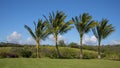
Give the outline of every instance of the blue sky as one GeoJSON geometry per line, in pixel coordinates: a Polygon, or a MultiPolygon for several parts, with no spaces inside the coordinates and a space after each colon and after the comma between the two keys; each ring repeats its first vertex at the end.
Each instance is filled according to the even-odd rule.
{"type": "MultiPolygon", "coordinates": [[[[26,43],[33,43],[32,40],[31,36],[29,34],[25,29],[24,26],[25,24],[31,26],[29,27],[34,28],[33,23],[33,21],[35,21],[37,22],[39,18],[44,19],[43,16],[44,15],[48,16],[49,12],[54,11],[60,10],[61,11],[65,12],[67,16],[66,21],[70,20],[71,18],[79,15],[85,12],[87,12],[92,16],[94,20],[101,21],[103,17],[104,18],[107,18],[109,21],[109,23],[113,24],[114,28],[115,26],[116,31],[109,36],[109,37],[102,41],[102,44],[120,44],[120,29],[119,25],[120,19],[120,13],[119,15],[120,10],[119,5],[120,7],[120,0],[0,0],[0,42],[4,42],[8,41],[9,42],[26,43]]],[[[75,28],[70,31],[69,31],[65,34],[64,35],[60,35],[60,38],[66,41],[66,43],[74,42],[79,43],[79,35],[76,30],[75,28]]],[[[90,32],[84,36],[84,40],[83,42],[87,44],[96,44],[97,42],[92,33],[93,32],[90,32]],[[94,43],[91,43],[92,42],[94,43]]],[[[42,41],[42,44],[53,44],[52,37],[53,39],[52,35],[44,41],[42,41]]]]}

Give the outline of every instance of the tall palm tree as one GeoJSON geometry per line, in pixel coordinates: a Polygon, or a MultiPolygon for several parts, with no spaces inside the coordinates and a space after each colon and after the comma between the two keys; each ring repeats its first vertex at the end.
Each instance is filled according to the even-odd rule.
{"type": "Polygon", "coordinates": [[[114,26],[113,28],[112,24],[108,24],[107,25],[108,21],[107,19],[102,19],[102,21],[98,23],[99,24],[95,26],[92,30],[94,34],[98,41],[98,59],[102,58],[101,57],[100,50],[101,40],[107,38],[114,30],[115,32],[114,26]]]}
{"type": "Polygon", "coordinates": [[[69,26],[73,23],[71,22],[65,22],[66,16],[64,15],[66,14],[61,11],[57,11],[56,13],[52,12],[53,13],[50,13],[48,18],[45,16],[44,16],[46,20],[47,23],[48,21],[48,28],[51,33],[52,34],[53,34],[55,40],[55,44],[58,56],[60,59],[62,57],[59,50],[58,45],[58,35],[66,33],[66,32],[72,28],[72,26],[69,26]]]}
{"type": "Polygon", "coordinates": [[[46,23],[41,20],[42,19],[39,19],[37,25],[34,21],[35,31],[34,33],[30,27],[26,25],[24,26],[25,28],[30,34],[36,42],[36,46],[37,52],[36,51],[37,57],[38,59],[40,57],[39,50],[40,41],[43,40],[48,36],[49,32],[46,27],[46,23]]]}
{"type": "Polygon", "coordinates": [[[87,13],[83,13],[82,15],[78,16],[77,16],[74,18],[72,18],[72,22],[73,21],[76,28],[79,34],[80,38],[80,59],[84,58],[83,57],[82,46],[82,39],[85,33],[88,33],[90,29],[96,25],[97,24],[93,21],[91,21],[92,17],[87,13]]]}

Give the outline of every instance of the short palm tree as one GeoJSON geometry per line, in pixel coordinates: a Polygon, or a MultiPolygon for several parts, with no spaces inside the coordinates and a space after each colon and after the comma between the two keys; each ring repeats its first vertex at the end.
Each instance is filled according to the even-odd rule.
{"type": "Polygon", "coordinates": [[[37,53],[37,58],[39,58],[40,57],[39,50],[40,41],[43,40],[48,36],[49,32],[46,27],[46,23],[44,22],[40,19],[39,18],[37,25],[34,21],[35,28],[35,32],[34,33],[30,27],[26,25],[24,26],[26,30],[27,29],[30,34],[36,42],[36,47],[37,51],[36,55],[37,53]]]}
{"type": "Polygon", "coordinates": [[[87,13],[83,13],[82,15],[78,16],[77,16],[74,18],[72,18],[72,22],[73,21],[76,28],[79,34],[80,38],[80,59],[84,58],[83,57],[82,46],[82,39],[85,33],[88,33],[90,29],[94,27],[96,24],[94,21],[91,21],[92,17],[87,13]]]}
{"type": "Polygon", "coordinates": [[[107,37],[114,31],[115,31],[114,26],[113,28],[112,24],[108,24],[110,25],[106,24],[108,23],[108,20],[107,19],[103,19],[102,21],[97,24],[99,25],[95,25],[97,26],[92,29],[92,30],[94,34],[98,41],[98,59],[102,58],[101,57],[100,50],[101,40],[106,38],[107,37]]]}
{"type": "Polygon", "coordinates": [[[61,11],[57,11],[56,13],[53,12],[49,14],[49,16],[48,20],[46,16],[44,16],[46,19],[47,24],[48,22],[48,28],[51,33],[52,34],[53,34],[55,40],[55,44],[58,56],[60,59],[62,57],[59,50],[58,45],[58,35],[66,33],[66,32],[72,28],[72,26],[69,26],[73,23],[71,22],[66,22],[64,21],[66,18],[65,14],[61,11]]]}

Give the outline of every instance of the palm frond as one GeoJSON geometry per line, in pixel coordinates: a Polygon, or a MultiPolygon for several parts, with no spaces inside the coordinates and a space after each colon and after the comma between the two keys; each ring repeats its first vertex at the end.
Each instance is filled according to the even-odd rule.
{"type": "Polygon", "coordinates": [[[94,26],[98,25],[98,23],[94,21],[92,21],[88,23],[85,27],[85,33],[87,33],[90,29],[96,27],[94,26]]]}
{"type": "Polygon", "coordinates": [[[36,36],[35,35],[31,29],[31,28],[26,25],[24,26],[25,28],[30,34],[33,38],[34,39],[36,40],[36,36]]]}
{"type": "Polygon", "coordinates": [[[67,22],[62,25],[60,30],[59,31],[60,34],[66,33],[68,31],[72,28],[74,27],[69,25],[73,24],[73,22],[69,22],[71,21],[67,22]]]}
{"type": "Polygon", "coordinates": [[[111,23],[110,25],[106,26],[103,32],[103,34],[102,38],[104,39],[108,37],[111,33],[115,31],[114,27],[113,27],[111,23]]]}

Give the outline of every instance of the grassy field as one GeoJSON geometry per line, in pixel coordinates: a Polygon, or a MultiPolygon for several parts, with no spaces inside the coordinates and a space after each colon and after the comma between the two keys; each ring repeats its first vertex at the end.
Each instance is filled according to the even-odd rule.
{"type": "Polygon", "coordinates": [[[100,60],[94,59],[86,60],[72,59],[50,59],[44,58],[40,59],[32,58],[18,58],[14,59],[10,58],[5,58],[7,59],[0,59],[0,68],[120,68],[120,61],[116,61],[104,60],[100,60]]]}

